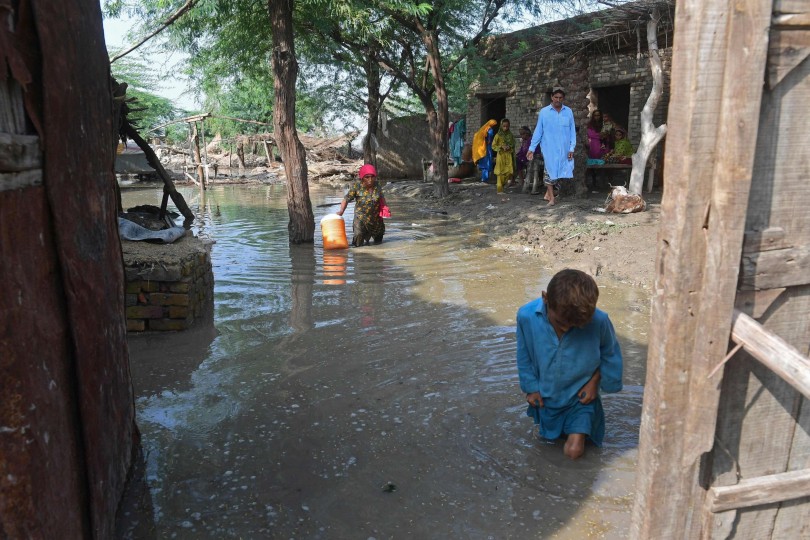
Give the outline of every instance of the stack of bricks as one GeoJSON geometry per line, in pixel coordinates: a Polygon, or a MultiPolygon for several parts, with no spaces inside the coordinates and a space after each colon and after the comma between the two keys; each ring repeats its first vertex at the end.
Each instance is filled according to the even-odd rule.
{"type": "Polygon", "coordinates": [[[184,330],[190,328],[194,322],[203,317],[210,317],[212,313],[214,281],[209,246],[198,239],[185,237],[177,242],[183,247],[174,251],[170,248],[176,244],[159,245],[139,243],[138,250],[132,249],[131,242],[124,242],[123,247],[126,278],[126,308],[127,330],[131,332],[184,330]]]}

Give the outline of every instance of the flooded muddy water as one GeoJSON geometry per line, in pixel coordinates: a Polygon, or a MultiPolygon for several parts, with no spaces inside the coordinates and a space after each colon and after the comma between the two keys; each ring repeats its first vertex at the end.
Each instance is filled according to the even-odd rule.
{"type": "MultiPolygon", "coordinates": [[[[203,199],[197,189],[180,190],[197,216],[196,233],[214,240],[215,308],[213,326],[203,325],[186,332],[129,336],[130,358],[151,503],[135,520],[155,538],[313,538],[317,539],[450,538],[626,538],[634,491],[637,442],[648,331],[648,292],[600,279],[600,307],[611,315],[625,355],[624,391],[603,396],[608,430],[603,448],[588,447],[584,458],[574,463],[563,456],[562,443],[539,440],[519,388],[515,362],[515,314],[518,307],[539,295],[557,268],[554,263],[491,247],[485,231],[469,229],[410,200],[388,200],[392,211],[383,245],[323,252],[319,229],[313,246],[289,246],[284,186],[224,186],[210,188],[203,199]]],[[[160,204],[161,190],[124,190],[124,205],[160,204]]],[[[343,192],[313,187],[313,206],[338,202],[343,192]]],[[[338,207],[316,207],[316,228],[320,218],[338,207]]]]}

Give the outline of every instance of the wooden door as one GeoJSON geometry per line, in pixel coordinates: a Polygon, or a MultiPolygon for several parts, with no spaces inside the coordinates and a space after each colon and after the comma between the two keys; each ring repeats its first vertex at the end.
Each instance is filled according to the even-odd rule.
{"type": "Polygon", "coordinates": [[[647,377],[641,427],[638,490],[633,516],[633,535],[637,538],[801,538],[810,534],[810,447],[810,411],[800,381],[810,375],[810,362],[806,359],[810,342],[810,155],[805,117],[810,97],[810,16],[806,0],[677,1],[665,181],[647,377]],[[748,352],[757,348],[741,336],[743,324],[769,343],[780,343],[780,357],[790,355],[792,370],[778,374],[748,352]]]}

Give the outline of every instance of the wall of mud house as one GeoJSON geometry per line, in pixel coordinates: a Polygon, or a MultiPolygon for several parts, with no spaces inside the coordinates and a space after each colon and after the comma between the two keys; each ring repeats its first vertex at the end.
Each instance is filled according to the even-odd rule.
{"type": "Polygon", "coordinates": [[[172,259],[171,255],[164,256],[164,262],[156,264],[153,259],[143,260],[124,249],[124,261],[126,280],[126,317],[127,331],[132,332],[155,331],[174,331],[189,329],[195,322],[209,320],[213,312],[213,290],[214,282],[209,246],[195,239],[186,238],[181,241],[188,242],[199,242],[199,246],[188,253],[172,259]]]}
{"type": "MultiPolygon", "coordinates": [[[[381,125],[378,134],[379,148],[377,154],[377,165],[378,173],[382,180],[395,179],[423,179],[423,160],[430,161],[431,157],[430,137],[425,113],[411,116],[389,119],[386,123],[385,128],[381,125]]],[[[449,116],[451,123],[459,120],[463,115],[451,112],[449,116]]]]}
{"type": "MultiPolygon", "coordinates": [[[[549,93],[553,87],[562,86],[566,93],[565,105],[572,109],[577,126],[578,144],[576,154],[575,178],[583,178],[587,156],[587,126],[590,111],[598,106],[599,89],[629,85],[629,101],[627,127],[629,139],[636,149],[641,135],[640,114],[651,91],[653,82],[647,52],[637,56],[634,51],[620,54],[589,56],[583,53],[571,56],[563,55],[522,55],[502,67],[496,76],[475,82],[468,95],[466,141],[471,143],[475,133],[488,119],[488,107],[495,100],[503,100],[505,105],[505,117],[510,119],[512,129],[516,135],[522,125],[534,130],[540,108],[550,103],[549,93]]],[[[664,70],[664,91],[654,114],[655,126],[665,122],[669,100],[669,81],[672,47],[659,50],[664,70]]],[[[498,45],[512,51],[524,37],[521,32],[499,37],[506,42],[498,45]]],[[[663,142],[657,148],[659,179],[662,166],[663,142]]]]}

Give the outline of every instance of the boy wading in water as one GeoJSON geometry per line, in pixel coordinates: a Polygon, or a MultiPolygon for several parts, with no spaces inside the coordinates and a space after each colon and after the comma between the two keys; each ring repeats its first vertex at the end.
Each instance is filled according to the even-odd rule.
{"type": "Polygon", "coordinates": [[[605,433],[604,414],[598,389],[610,393],[622,390],[622,356],[613,326],[606,313],[596,308],[599,292],[596,282],[587,273],[566,268],[554,275],[541,297],[521,307],[517,314],[517,364],[521,388],[529,404],[527,415],[534,418],[542,438],[554,440],[567,435],[564,452],[570,459],[576,459],[583,455],[586,438],[597,446],[601,446],[605,433]]]}

